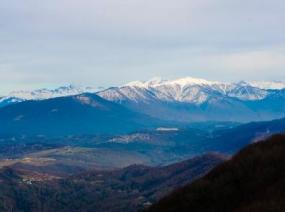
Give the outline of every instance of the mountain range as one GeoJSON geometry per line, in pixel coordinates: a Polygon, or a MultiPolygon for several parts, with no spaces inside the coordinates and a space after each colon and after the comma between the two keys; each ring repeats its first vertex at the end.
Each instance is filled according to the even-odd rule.
{"type": "MultiPolygon", "coordinates": [[[[285,83],[281,82],[250,82],[226,83],[186,77],[181,79],[173,80],[168,80],[154,79],[144,82],[138,81],[129,83],[119,87],[111,87],[107,89],[97,89],[90,87],[78,87],[72,86],[62,87],[53,90],[43,89],[29,92],[25,91],[13,92],[8,96],[0,98],[0,116],[2,125],[10,126],[7,121],[10,121],[11,126],[16,126],[28,117],[34,116],[37,111],[42,121],[38,123],[50,123],[40,129],[47,129],[51,124],[48,120],[53,120],[56,127],[59,122],[61,127],[70,128],[70,124],[74,126],[80,124],[70,117],[74,116],[81,120],[80,125],[90,129],[90,125],[98,130],[88,130],[85,132],[94,133],[104,133],[112,131],[111,129],[107,130],[107,123],[113,123],[111,116],[115,116],[119,121],[119,116],[114,114],[109,110],[108,116],[104,117],[101,113],[95,116],[90,116],[90,110],[81,110],[75,107],[70,106],[75,102],[81,101],[71,101],[81,98],[82,102],[77,106],[85,106],[88,104],[82,104],[85,100],[94,106],[87,108],[98,109],[98,107],[94,107],[95,102],[100,99],[99,106],[103,102],[109,106],[112,105],[112,109],[116,108],[116,114],[121,114],[119,123],[125,123],[126,120],[129,124],[119,125],[127,130],[129,126],[137,126],[128,119],[139,120],[138,117],[148,121],[144,122],[140,121],[145,127],[154,126],[154,123],[160,123],[163,125],[168,122],[187,124],[194,122],[217,121],[230,121],[239,122],[262,121],[281,118],[285,116],[285,83]],[[106,125],[104,130],[100,131],[101,126],[106,125]],[[59,121],[55,121],[55,113],[59,121]],[[126,111],[133,115],[126,115],[126,111]],[[60,104],[60,111],[57,105],[55,104],[60,104]],[[68,116],[69,113],[69,118],[59,118],[68,116]],[[83,117],[89,118],[84,121],[83,117]],[[91,123],[91,117],[94,118],[91,123]],[[90,100],[93,98],[97,100],[90,100]]],[[[25,128],[22,124],[19,129],[23,130],[25,128]]],[[[114,127],[115,132],[124,132],[124,130],[118,131],[114,127]]],[[[139,129],[136,127],[132,127],[128,129],[139,129]]],[[[34,121],[39,117],[33,117],[34,121]]]]}
{"type": "Polygon", "coordinates": [[[10,99],[17,99],[18,102],[22,101],[31,100],[41,100],[67,96],[76,95],[84,93],[95,93],[101,89],[102,90],[103,88],[86,87],[73,85],[69,84],[71,85],[64,86],[54,89],[46,89],[46,88],[29,91],[27,90],[11,91],[7,96],[0,98],[0,103],[5,100],[10,99]]]}
{"type": "Polygon", "coordinates": [[[181,79],[171,81],[167,81],[156,79],[145,82],[133,82],[121,87],[110,88],[106,90],[98,92],[98,95],[104,98],[115,102],[125,106],[133,110],[138,111],[157,118],[174,121],[188,122],[203,121],[237,121],[242,122],[267,120],[284,117],[285,108],[284,106],[285,100],[285,90],[284,88],[285,82],[282,87],[281,84],[268,83],[268,87],[264,88],[265,83],[249,83],[245,82],[233,83],[224,83],[186,77],[181,79]],[[280,89],[271,89],[277,87],[280,89]]]}
{"type": "MultiPolygon", "coordinates": [[[[242,100],[250,100],[263,99],[270,93],[269,90],[281,90],[285,88],[285,81],[273,81],[249,82],[241,81],[237,83],[229,83],[214,81],[210,81],[202,79],[187,77],[174,80],[164,80],[158,77],[145,81],[134,81],[115,88],[123,88],[127,87],[132,88],[141,88],[148,89],[154,92],[159,99],[169,101],[174,101],[189,102],[199,104],[203,103],[205,100],[206,89],[212,90],[228,96],[238,98],[242,100]],[[193,85],[197,92],[192,93],[189,91],[196,91],[190,89],[193,85]],[[199,91],[199,85],[201,90],[203,91],[199,91]]],[[[33,100],[40,100],[73,95],[76,95],[84,93],[102,93],[102,97],[106,94],[104,87],[99,87],[97,88],[89,86],[77,86],[70,84],[71,85],[64,86],[54,89],[46,89],[46,88],[34,90],[26,90],[12,91],[6,96],[0,97],[0,102],[12,98],[18,99],[18,101],[33,100]]],[[[105,97],[115,101],[127,99],[135,100],[135,96],[122,91],[121,96],[107,96],[105,97]]],[[[112,86],[110,90],[115,89],[112,86]]]]}

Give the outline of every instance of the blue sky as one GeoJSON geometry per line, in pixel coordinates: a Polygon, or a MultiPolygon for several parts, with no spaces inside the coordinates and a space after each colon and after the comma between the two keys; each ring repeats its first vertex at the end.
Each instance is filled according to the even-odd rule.
{"type": "Polygon", "coordinates": [[[252,80],[285,80],[285,2],[281,0],[241,0],[237,1],[229,0],[106,0],[51,0],[47,1],[35,0],[2,0],[0,4],[0,94],[5,94],[11,90],[52,87],[69,83],[96,86],[104,86],[119,85],[134,80],[144,80],[157,76],[172,78],[190,76],[223,81],[252,80]]]}

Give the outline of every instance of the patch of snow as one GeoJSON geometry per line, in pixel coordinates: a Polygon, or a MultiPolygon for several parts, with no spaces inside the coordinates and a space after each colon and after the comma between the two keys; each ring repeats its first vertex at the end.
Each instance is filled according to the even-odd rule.
{"type": "Polygon", "coordinates": [[[176,84],[182,87],[184,87],[190,85],[207,85],[220,84],[220,82],[213,81],[209,81],[204,79],[188,77],[184,77],[186,78],[181,78],[179,79],[166,82],[164,83],[170,85],[176,84]]]}
{"type": "Polygon", "coordinates": [[[161,128],[157,128],[156,131],[177,131],[180,129],[176,128],[172,128],[160,127],[161,128]]]}
{"type": "Polygon", "coordinates": [[[8,96],[8,98],[12,98],[10,97],[17,98],[27,100],[40,100],[53,98],[60,97],[76,95],[84,93],[95,93],[99,91],[99,89],[98,88],[88,87],[82,87],[78,86],[71,85],[67,86],[63,86],[55,89],[41,89],[30,91],[23,91],[23,90],[11,92],[8,96]]]}
{"type": "Polygon", "coordinates": [[[15,116],[14,121],[19,121],[23,119],[25,117],[22,115],[20,115],[16,117],[15,116]]]}
{"type": "Polygon", "coordinates": [[[262,89],[267,89],[280,90],[285,88],[285,81],[262,81],[260,82],[256,81],[252,81],[254,82],[250,82],[250,85],[254,87],[256,87],[262,89]]]}

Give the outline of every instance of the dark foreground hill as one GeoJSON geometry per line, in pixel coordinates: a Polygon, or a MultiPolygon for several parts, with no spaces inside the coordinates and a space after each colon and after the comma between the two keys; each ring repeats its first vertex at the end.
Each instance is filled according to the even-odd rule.
{"type": "Polygon", "coordinates": [[[148,211],[153,212],[159,211],[170,212],[182,211],[203,212],[232,212],[250,212],[254,211],[263,212],[280,212],[285,210],[285,135],[276,135],[263,142],[253,144],[242,150],[234,157],[230,160],[217,167],[204,177],[174,192],[151,207],[148,211]]]}

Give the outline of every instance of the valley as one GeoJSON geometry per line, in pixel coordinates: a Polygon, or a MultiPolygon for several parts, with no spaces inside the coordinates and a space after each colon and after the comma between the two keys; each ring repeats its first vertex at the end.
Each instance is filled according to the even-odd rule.
{"type": "Polygon", "coordinates": [[[228,128],[224,127],[226,123],[206,124],[192,124],[198,128],[190,128],[171,130],[163,129],[138,131],[133,133],[114,135],[94,135],[58,137],[1,137],[1,145],[6,144],[6,149],[1,151],[0,170],[0,208],[5,211],[9,211],[12,207],[16,211],[94,211],[137,211],[147,208],[176,189],[184,186],[203,176],[219,164],[229,160],[231,156],[247,145],[268,137],[275,133],[284,131],[284,119],[267,122],[258,122],[241,125],[232,124],[228,123],[228,128]]]}

